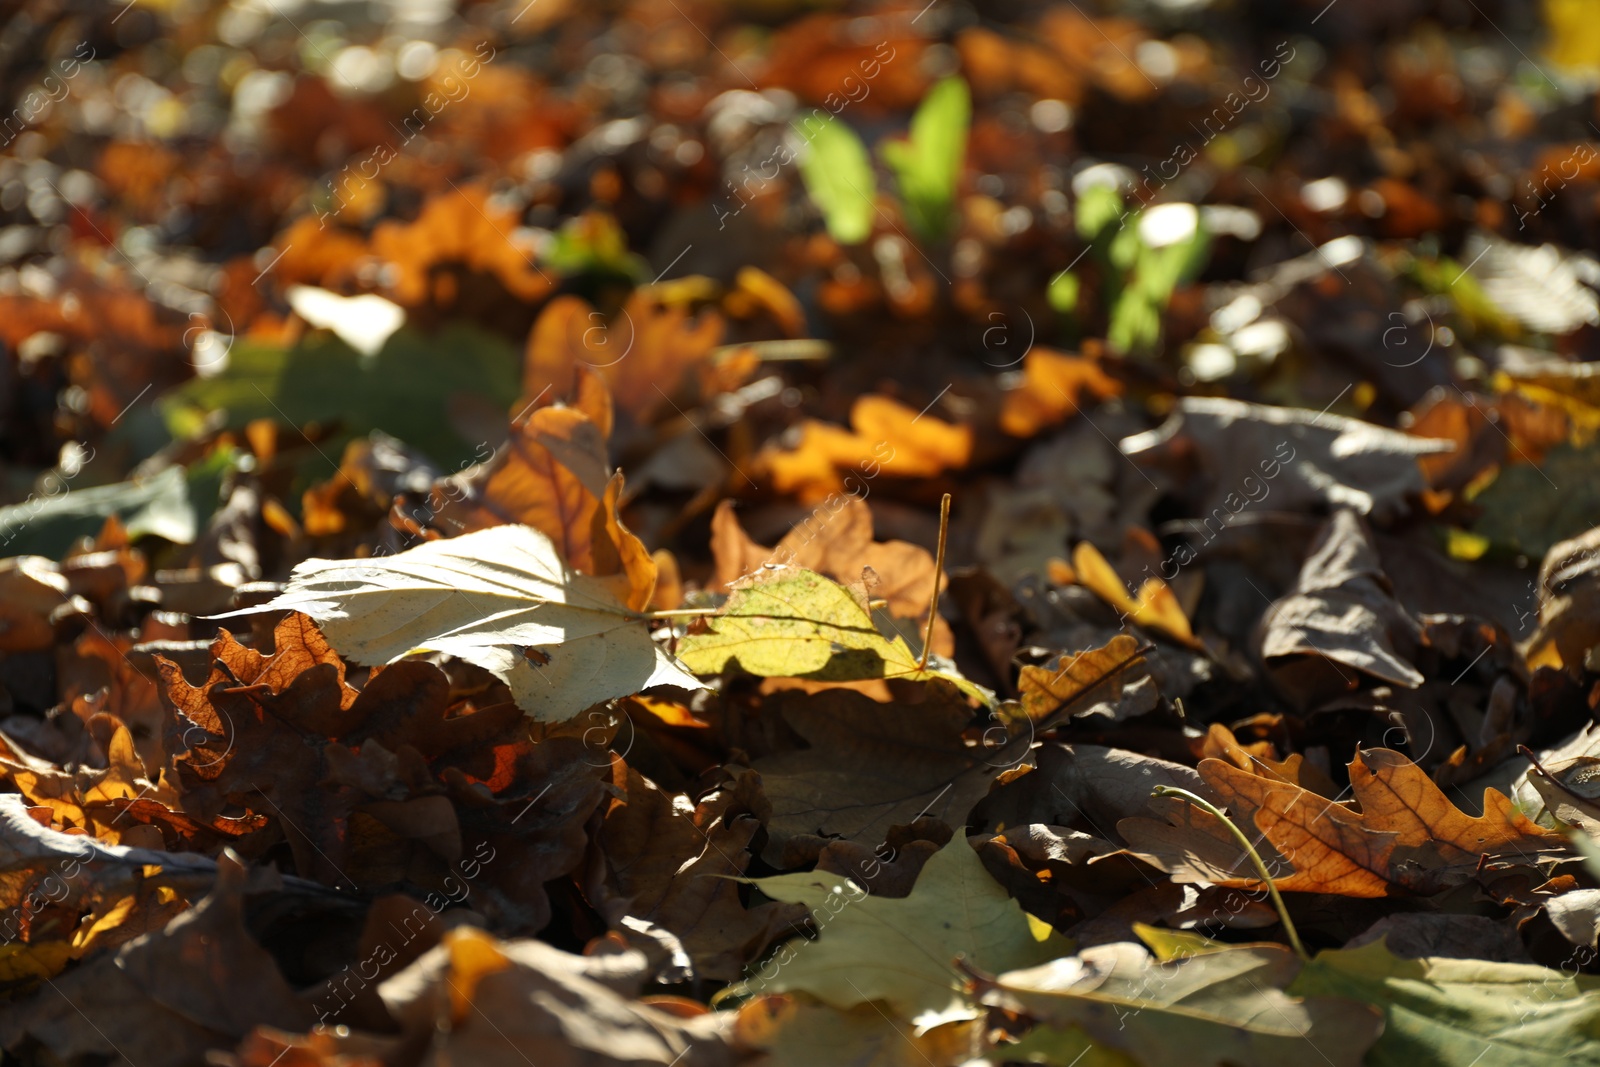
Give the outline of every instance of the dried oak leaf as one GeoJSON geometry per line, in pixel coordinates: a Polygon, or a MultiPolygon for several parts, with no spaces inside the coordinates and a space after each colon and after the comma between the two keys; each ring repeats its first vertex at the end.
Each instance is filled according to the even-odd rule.
{"type": "MultiPolygon", "coordinates": [[[[818,508],[769,549],[754,542],[739,524],[732,501],[721,502],[711,522],[711,546],[715,564],[712,589],[730,592],[737,581],[772,563],[791,565],[825,574],[844,584],[863,581],[870,568],[867,590],[871,599],[883,601],[896,631],[913,636],[918,644],[925,632],[934,579],[934,556],[924,548],[904,541],[873,542],[873,516],[867,503],[853,496],[844,498],[839,507],[825,514],[818,508]]],[[[948,624],[940,617],[934,624],[933,653],[948,657],[954,653],[954,640],[948,624]]],[[[939,575],[941,590],[949,579],[939,575]]]]}
{"type": "Polygon", "coordinates": [[[841,492],[853,495],[861,491],[863,482],[885,474],[898,478],[933,478],[949,470],[961,469],[971,461],[974,434],[970,426],[947,423],[934,416],[922,414],[886,396],[859,396],[851,408],[849,429],[811,419],[801,424],[799,442],[791,449],[769,450],[762,460],[778,492],[795,494],[804,503],[814,503],[841,492]]]}
{"type": "MultiPolygon", "coordinates": [[[[1497,790],[1485,789],[1482,816],[1469,816],[1456,807],[1418,766],[1396,752],[1382,748],[1359,751],[1350,766],[1351,788],[1359,810],[1328,800],[1278,777],[1253,774],[1216,759],[1202,760],[1198,772],[1240,826],[1254,826],[1274,854],[1267,866],[1280,890],[1362,897],[1430,894],[1472,878],[1475,870],[1532,865],[1565,854],[1565,838],[1528,820],[1497,790]]],[[[1167,808],[1168,824],[1145,818],[1123,819],[1116,827],[1136,852],[1183,881],[1202,880],[1235,887],[1254,886],[1256,881],[1241,850],[1222,844],[1229,837],[1219,821],[1179,802],[1167,808]]]]}
{"type": "Polygon", "coordinates": [[[128,656],[134,641],[126,636],[109,634],[97,626],[88,628],[68,649],[61,650],[59,661],[60,697],[62,702],[72,706],[81,696],[95,712],[108,713],[126,725],[132,735],[139,757],[146,768],[159,768],[166,762],[161,738],[167,714],[154,679],[145,675],[128,656]]]}
{"type": "Polygon", "coordinates": [[[750,860],[749,845],[762,827],[758,812],[766,806],[758,776],[750,770],[693,804],[687,796],[667,792],[619,760],[616,769],[626,775],[619,784],[622,795],[611,803],[594,840],[605,861],[604,882],[591,896],[613,927],[646,921],[676,937],[693,962],[695,977],[732,982],[791,922],[803,919],[805,909],[772,901],[746,909],[737,878],[745,874],[750,860]]]}
{"type": "Polygon", "coordinates": [[[17,752],[0,755],[0,770],[37,809],[48,810],[51,824],[84,832],[105,843],[214,854],[222,846],[261,827],[268,820],[263,816],[195,818],[170,806],[177,799],[170,789],[160,789],[146,777],[146,768],[134,748],[130,732],[117,719],[107,716],[90,720],[94,734],[105,735],[106,768],[79,767],[69,772],[17,752]]]}
{"type": "Polygon", "coordinates": [[[603,798],[605,766],[580,736],[552,736],[534,745],[521,711],[510,702],[453,715],[448,678],[435,665],[413,660],[376,670],[359,693],[344,682],[344,665],[307,617],[291,613],[277,626],[272,657],[244,648],[224,630],[212,647],[216,663],[205,686],[191,686],[171,662],[161,663],[168,696],[179,713],[169,733],[175,756],[168,767],[189,812],[200,818],[235,803],[272,819],[290,843],[299,872],[334,885],[352,879],[371,888],[402,882],[437,890],[462,856],[464,841],[484,841],[502,858],[472,883],[474,904],[515,928],[540,928],[550,917],[543,883],[571,871],[580,862],[587,839],[583,826],[603,798]]]}
{"type": "Polygon", "coordinates": [[[1242,744],[1228,727],[1220,723],[1214,723],[1209,726],[1201,748],[1201,757],[1222,759],[1240,769],[1277,777],[1326,797],[1334,797],[1339,790],[1322,770],[1306,760],[1302,753],[1293,753],[1281,761],[1276,758],[1276,751],[1270,742],[1264,741],[1249,745],[1242,744]]]}
{"type": "Polygon", "coordinates": [[[1055,667],[1023,666],[1018,682],[1023,712],[1031,723],[1041,722],[1065,705],[1077,702],[1087,713],[1102,704],[1120,705],[1127,682],[1139,680],[1142,676],[1137,670],[1144,663],[1139,640],[1125,633],[1118,633],[1103,647],[1086,650],[1073,655],[1063,654],[1055,667]]]}
{"type": "Polygon", "coordinates": [[[216,885],[205,898],[161,929],[123,945],[116,953],[100,955],[54,980],[53,987],[14,1005],[0,1017],[0,1047],[15,1051],[26,1041],[38,1042],[61,1062],[77,1062],[86,1055],[148,1067],[184,1067],[204,1061],[207,1048],[228,1047],[259,1024],[304,1029],[315,1019],[310,1004],[294,992],[270,956],[247,932],[241,918],[247,871],[236,859],[225,855],[215,867],[216,885]]]}

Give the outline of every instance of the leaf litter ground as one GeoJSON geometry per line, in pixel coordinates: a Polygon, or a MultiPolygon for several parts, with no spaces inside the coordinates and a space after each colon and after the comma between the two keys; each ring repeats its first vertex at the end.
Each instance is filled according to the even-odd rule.
{"type": "Polygon", "coordinates": [[[0,780],[0,1053],[6,1064],[406,1067],[423,1064],[1163,1065],[1600,1063],[1600,452],[1600,272],[1593,245],[1600,9],[1590,0],[1528,5],[1061,5],[503,2],[333,9],[139,1],[118,9],[33,4],[6,25],[0,183],[0,780]]]}

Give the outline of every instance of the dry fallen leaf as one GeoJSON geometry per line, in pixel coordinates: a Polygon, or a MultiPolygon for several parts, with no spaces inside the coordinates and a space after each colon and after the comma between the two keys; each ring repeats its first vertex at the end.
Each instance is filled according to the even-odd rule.
{"type": "Polygon", "coordinates": [[[885,474],[897,478],[930,478],[965,466],[972,457],[973,435],[969,426],[948,423],[934,416],[923,414],[884,396],[859,396],[850,411],[850,430],[813,420],[802,424],[799,441],[793,448],[768,452],[764,461],[774,486],[781,492],[793,494],[804,503],[817,503],[837,493],[859,494],[864,483],[885,474]]]}
{"type": "MultiPolygon", "coordinates": [[[[1361,750],[1350,766],[1351,790],[1359,810],[1314,794],[1277,776],[1260,776],[1215,759],[1201,761],[1200,774],[1240,825],[1256,827],[1275,854],[1267,866],[1280,890],[1371,897],[1437,892],[1472,878],[1477,870],[1536,864],[1566,853],[1564,837],[1530,822],[1499,791],[1485,789],[1482,816],[1469,816],[1454,805],[1420,768],[1403,756],[1388,749],[1361,750]]],[[[1169,825],[1142,817],[1120,821],[1118,831],[1141,853],[1183,881],[1204,880],[1235,887],[1256,884],[1243,855],[1217,820],[1180,802],[1166,802],[1169,825]]]]}
{"type": "Polygon", "coordinates": [[[1086,403],[1085,397],[1101,401],[1121,394],[1122,384],[1107,375],[1099,362],[1085,357],[1061,354],[1037,345],[1029,350],[1022,363],[1023,378],[1020,385],[1004,394],[1000,415],[1000,427],[1005,433],[1017,437],[1032,437],[1049,425],[1071,417],[1086,403]]]}
{"type": "Polygon", "coordinates": [[[397,661],[422,648],[453,654],[487,669],[506,682],[525,711],[544,720],[565,720],[595,703],[657,685],[694,689],[700,685],[651,640],[641,618],[618,599],[609,580],[573,573],[545,534],[522,525],[502,525],[451,539],[429,542],[391,557],[369,560],[308,560],[297,567],[288,590],[269,603],[242,611],[299,610],[316,619],[333,644],[359,663],[382,664],[397,661]]]}

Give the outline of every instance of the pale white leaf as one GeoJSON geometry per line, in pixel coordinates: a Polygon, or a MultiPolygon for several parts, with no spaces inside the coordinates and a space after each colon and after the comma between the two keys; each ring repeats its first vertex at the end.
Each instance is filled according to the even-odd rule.
{"type": "Polygon", "coordinates": [[[314,617],[331,644],[347,658],[369,665],[389,663],[419,651],[442,652],[481,666],[506,682],[522,710],[538,720],[561,721],[599,702],[663,684],[691,690],[705,687],[651,640],[644,618],[622,605],[603,579],[579,574],[566,565],[547,535],[525,525],[508,524],[419,546],[393,556],[351,560],[309,559],[295,568],[287,590],[267,604],[230,614],[289,609],[314,617]]]}

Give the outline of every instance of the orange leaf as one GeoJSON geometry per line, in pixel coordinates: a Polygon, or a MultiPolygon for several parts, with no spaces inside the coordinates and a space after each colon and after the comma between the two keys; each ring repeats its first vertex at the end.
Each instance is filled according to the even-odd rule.
{"type": "Polygon", "coordinates": [[[617,407],[641,423],[649,421],[658,406],[666,403],[692,369],[703,366],[720,343],[725,325],[720,315],[710,311],[695,319],[685,307],[663,305],[645,289],[636,289],[615,317],[608,319],[577,296],[561,296],[547,304],[530,334],[524,361],[524,394],[533,399],[548,393],[560,398],[577,392],[582,371],[591,371],[606,383],[617,407]]]}
{"type": "Polygon", "coordinates": [[[552,281],[536,266],[530,250],[515,244],[509,236],[521,226],[517,210],[494,204],[485,186],[473,183],[428,199],[414,222],[388,221],[378,224],[371,237],[371,252],[397,267],[397,278],[393,287],[393,298],[403,306],[415,307],[428,303],[439,266],[457,265],[470,271],[494,276],[512,296],[528,303],[540,299],[554,287],[552,281]]]}
{"type": "Polygon", "coordinates": [[[1023,379],[1019,386],[1007,392],[1002,401],[1000,418],[1002,431],[1014,437],[1031,437],[1046,427],[1070,417],[1078,411],[1086,393],[1097,401],[1120,395],[1123,385],[1103,372],[1097,360],[1064,354],[1035,346],[1023,359],[1023,379]]]}
{"type": "Polygon", "coordinates": [[[946,471],[964,467],[971,459],[973,439],[971,427],[948,423],[879,395],[858,397],[850,413],[851,430],[812,420],[802,423],[800,444],[792,450],[767,454],[766,463],[776,489],[810,502],[822,499],[836,491],[857,492],[846,472],[860,472],[867,480],[884,473],[903,478],[932,478],[946,471]]]}
{"type": "MultiPolygon", "coordinates": [[[[643,543],[623,525],[617,512],[623,475],[609,471],[605,439],[599,427],[584,411],[567,407],[540,407],[514,422],[510,441],[494,457],[435,484],[432,497],[435,524],[453,536],[507,523],[522,523],[546,533],[568,564],[581,572],[600,577],[618,576],[616,595],[636,611],[649,605],[659,568],[643,543]]],[[[609,407],[595,409],[603,416],[609,407]]]]}
{"type": "Polygon", "coordinates": [[[1030,720],[1037,723],[1064,705],[1082,699],[1085,694],[1106,684],[1103,700],[1116,700],[1121,688],[1122,671],[1143,662],[1139,641],[1126,633],[1118,633],[1105,646],[1070,656],[1063,654],[1055,668],[1027,666],[1022,669],[1018,684],[1024,712],[1030,720]]]}
{"type": "Polygon", "coordinates": [[[1137,600],[1129,595],[1121,579],[1099,551],[1090,542],[1080,541],[1074,550],[1072,565],[1079,583],[1141,626],[1160,632],[1193,649],[1202,650],[1203,646],[1193,635],[1189,622],[1176,598],[1164,581],[1155,577],[1148,578],[1140,588],[1137,600]]]}
{"type": "MultiPolygon", "coordinates": [[[[1273,879],[1280,890],[1372,897],[1433,893],[1468,880],[1477,869],[1536,864],[1565,854],[1565,838],[1528,821],[1498,790],[1484,790],[1484,816],[1471,817],[1454,806],[1420,767],[1400,754],[1383,748],[1360,751],[1350,766],[1351,789],[1360,810],[1323,798],[1276,775],[1257,775],[1215,758],[1200,762],[1200,774],[1242,828],[1253,826],[1294,870],[1273,879]]],[[[1219,825],[1213,820],[1191,818],[1176,805],[1165,808],[1178,827],[1140,818],[1122,820],[1117,828],[1138,852],[1185,880],[1195,880],[1196,858],[1216,857],[1219,825]]],[[[1213,871],[1202,879],[1237,888],[1256,884],[1235,845],[1236,863],[1211,863],[1213,871]],[[1240,877],[1217,876],[1217,867],[1242,872],[1240,877]]]]}

